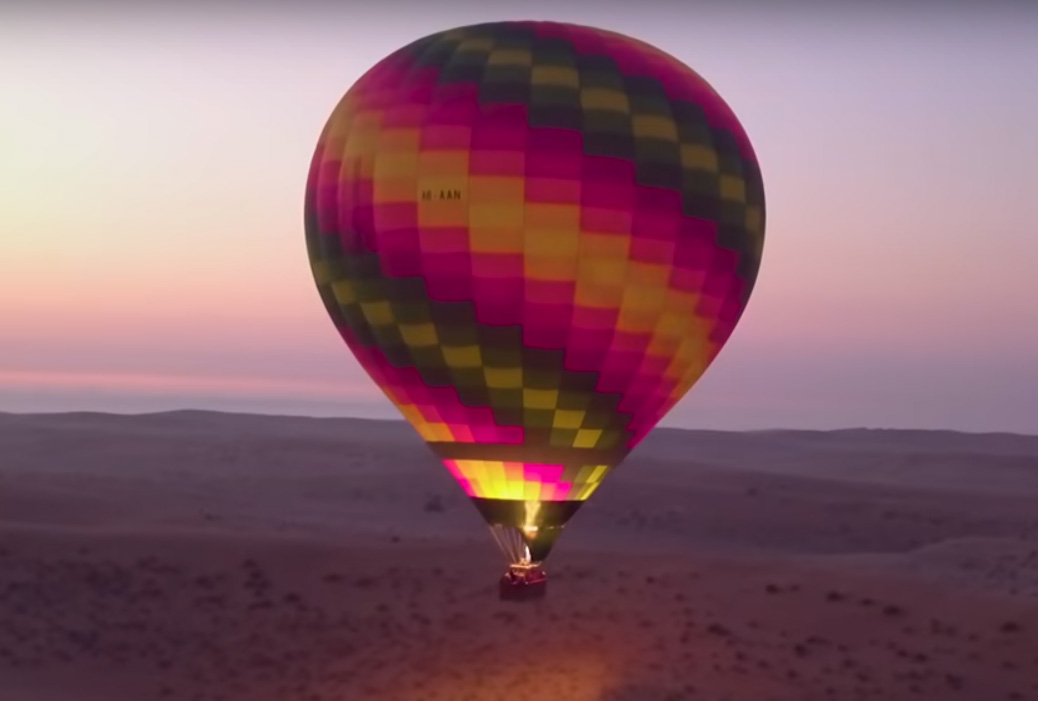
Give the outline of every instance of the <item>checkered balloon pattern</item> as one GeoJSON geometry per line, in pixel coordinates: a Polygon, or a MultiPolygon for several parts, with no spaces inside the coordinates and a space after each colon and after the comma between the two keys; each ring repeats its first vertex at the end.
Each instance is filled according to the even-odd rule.
{"type": "Polygon", "coordinates": [[[732,110],[704,79],[673,57],[643,42],[608,31],[549,22],[501,22],[457,28],[420,39],[388,56],[364,74],[339,102],[322,132],[309,173],[305,211],[306,242],[320,296],[335,325],[358,360],[473,498],[544,502],[585,500],[702,375],[730,336],[748,301],[761,263],[765,216],[762,177],[752,146],[732,110]]]}

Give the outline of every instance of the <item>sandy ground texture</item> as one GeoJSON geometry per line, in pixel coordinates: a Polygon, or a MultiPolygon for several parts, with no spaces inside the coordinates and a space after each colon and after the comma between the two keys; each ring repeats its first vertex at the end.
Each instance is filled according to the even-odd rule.
{"type": "Polygon", "coordinates": [[[495,588],[503,563],[475,510],[407,425],[401,423],[179,412],[144,416],[0,414],[0,701],[304,701],[548,699],[552,701],[747,701],[912,700],[1038,701],[1038,437],[880,431],[719,433],[662,430],[655,433],[578,514],[549,562],[549,598],[524,604],[498,602],[495,588]]]}

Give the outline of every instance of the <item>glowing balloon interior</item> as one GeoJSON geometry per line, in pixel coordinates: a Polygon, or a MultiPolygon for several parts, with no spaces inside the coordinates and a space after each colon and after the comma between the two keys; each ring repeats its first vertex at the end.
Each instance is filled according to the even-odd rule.
{"type": "Polygon", "coordinates": [[[763,182],[753,148],[734,114],[718,94],[690,68],[650,45],[612,32],[549,22],[503,22],[457,28],[420,39],[386,57],[356,82],[331,114],[314,154],[306,193],[305,228],[313,274],[328,314],[359,362],[434,450],[492,527],[516,565],[543,561],[563,526],[606,477],[698,380],[729,338],[751,295],[761,262],[765,217],[763,182]]]}

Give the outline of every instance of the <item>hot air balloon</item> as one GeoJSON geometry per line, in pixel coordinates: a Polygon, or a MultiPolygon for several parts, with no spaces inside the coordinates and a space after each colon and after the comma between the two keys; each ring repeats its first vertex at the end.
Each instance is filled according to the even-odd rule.
{"type": "Polygon", "coordinates": [[[562,23],[512,20],[461,27],[426,36],[392,53],[366,72],[344,95],[325,125],[312,160],[305,197],[305,242],[320,297],[335,326],[360,363],[469,495],[510,562],[500,587],[502,598],[544,595],[544,561],[575,512],[701,376],[733,333],[754,287],[762,256],[765,216],[762,176],[751,143],[732,110],[702,77],[678,60],[647,43],[610,31],[562,23]]]}

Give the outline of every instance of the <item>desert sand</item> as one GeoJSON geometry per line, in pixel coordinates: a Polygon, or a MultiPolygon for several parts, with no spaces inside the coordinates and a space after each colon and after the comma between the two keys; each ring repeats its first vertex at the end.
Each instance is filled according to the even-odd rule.
{"type": "Polygon", "coordinates": [[[0,701],[303,701],[547,699],[551,701],[619,701],[1038,700],[1038,437],[874,430],[730,433],[659,430],[611,477],[573,522],[548,563],[550,592],[544,602],[499,602],[495,582],[505,566],[473,507],[406,423],[176,412],[141,416],[0,414],[0,701]]]}

